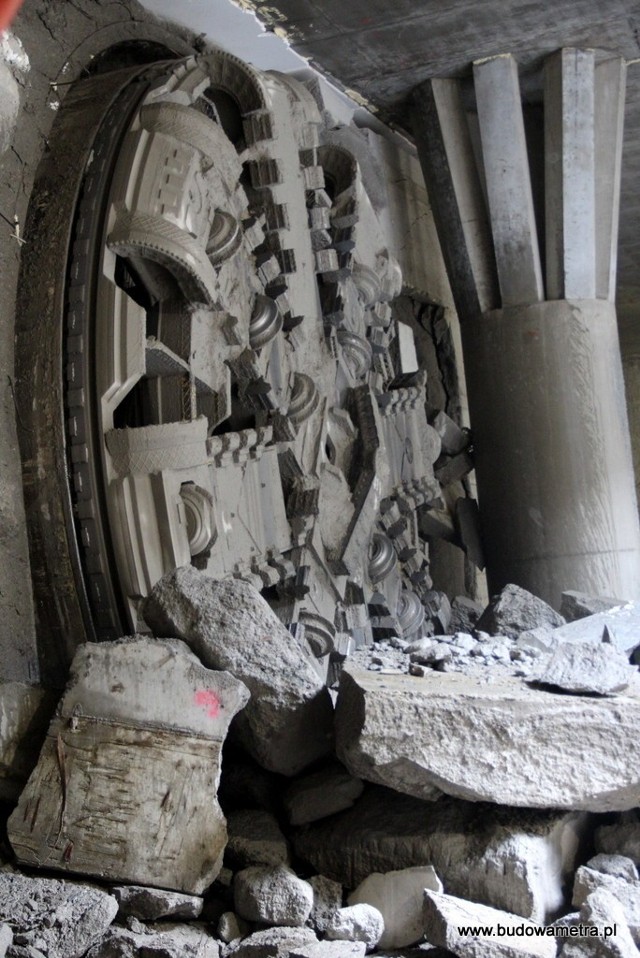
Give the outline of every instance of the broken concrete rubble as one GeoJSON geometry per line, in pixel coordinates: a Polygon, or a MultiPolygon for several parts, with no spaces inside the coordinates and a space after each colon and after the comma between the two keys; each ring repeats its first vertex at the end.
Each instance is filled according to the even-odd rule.
{"type": "Polygon", "coordinates": [[[258,864],[269,865],[288,864],[290,855],[287,841],[280,828],[274,815],[264,810],[245,809],[231,812],[227,815],[228,842],[225,852],[225,864],[236,869],[258,864]]]}
{"type": "Polygon", "coordinates": [[[8,924],[0,923],[0,958],[5,958],[7,952],[13,941],[13,933],[8,924]]]}
{"type": "Polygon", "coordinates": [[[543,626],[554,628],[563,625],[564,619],[545,602],[517,585],[509,584],[497,595],[493,597],[477,624],[477,628],[490,634],[502,634],[517,638],[521,632],[543,626]]]}
{"type": "Polygon", "coordinates": [[[291,776],[330,751],[333,711],[329,694],[314,664],[313,657],[282,624],[256,589],[242,580],[214,581],[190,566],[173,570],[156,585],[144,604],[144,617],[156,635],[182,637],[208,668],[225,669],[244,682],[251,692],[251,701],[234,725],[243,744],[258,762],[270,770],[291,776]]]}
{"type": "Polygon", "coordinates": [[[579,924],[589,929],[596,929],[598,934],[571,938],[565,942],[562,948],[563,958],[638,958],[639,953],[627,924],[623,907],[613,894],[603,888],[594,891],[588,895],[579,912],[579,924]]]}
{"type": "Polygon", "coordinates": [[[310,878],[309,882],[313,890],[313,905],[309,921],[318,933],[323,933],[332,919],[334,913],[342,907],[343,893],[342,885],[322,875],[317,875],[310,878]]]}
{"type": "Polygon", "coordinates": [[[37,765],[8,824],[9,838],[20,862],[122,881],[164,887],[197,895],[213,881],[220,870],[226,839],[225,821],[215,799],[219,780],[221,748],[232,718],[250,698],[246,687],[231,675],[206,669],[181,641],[136,637],[80,647],[73,661],[69,683],[52,722],[37,765]],[[181,828],[175,829],[175,816],[180,815],[181,828]]]}
{"type": "Polygon", "coordinates": [[[541,669],[535,679],[538,683],[555,687],[564,691],[580,694],[586,693],[602,695],[611,695],[625,690],[638,674],[637,667],[629,665],[628,656],[609,643],[603,642],[597,645],[590,643],[560,643],[549,658],[544,661],[541,669]]]}
{"type": "Polygon", "coordinates": [[[7,922],[14,933],[14,942],[26,947],[31,947],[51,958],[81,958],[89,948],[99,941],[111,925],[118,911],[117,900],[103,890],[89,885],[42,878],[32,878],[17,874],[0,873],[0,922],[7,922]]]}
{"type": "Polygon", "coordinates": [[[159,958],[219,958],[220,951],[218,943],[209,932],[204,925],[177,925],[166,923],[147,927],[134,931],[113,926],[103,940],[89,951],[86,958],[138,958],[143,955],[147,955],[159,958]]]}
{"type": "Polygon", "coordinates": [[[606,597],[597,597],[574,591],[568,590],[562,593],[560,610],[560,614],[565,618],[568,623],[602,612],[606,612],[626,604],[625,600],[606,597]]]}
{"type": "Polygon", "coordinates": [[[432,865],[412,868],[393,871],[385,874],[374,873],[366,878],[351,894],[348,899],[348,904],[352,905],[364,903],[373,906],[381,913],[384,923],[384,931],[378,942],[381,948],[397,949],[416,943],[424,938],[423,904],[424,889],[440,892],[444,891],[432,865]]]}
{"type": "Polygon", "coordinates": [[[640,687],[636,683],[616,699],[556,695],[523,685],[518,679],[507,677],[488,683],[465,675],[432,673],[419,678],[407,675],[378,675],[346,665],[342,673],[336,713],[336,745],[338,756],[352,774],[423,799],[435,799],[439,791],[473,801],[487,801],[514,806],[612,811],[631,808],[640,802],[640,772],[626,757],[635,751],[640,721],[640,687]],[[581,729],[581,750],[575,750],[575,728],[581,729]]]}
{"type": "Polygon", "coordinates": [[[607,611],[599,612],[569,623],[553,630],[553,638],[555,642],[590,642],[598,644],[603,640],[605,627],[607,630],[609,639],[616,648],[629,656],[640,644],[640,602],[630,602],[607,611]]]}
{"type": "Polygon", "coordinates": [[[638,880],[639,876],[637,867],[631,859],[621,855],[609,855],[600,853],[589,860],[585,865],[591,869],[609,875],[628,880],[638,880]]]}
{"type": "Polygon", "coordinates": [[[316,943],[318,939],[312,929],[303,927],[288,927],[284,926],[271,928],[255,932],[242,940],[231,944],[225,953],[225,958],[288,958],[296,948],[316,943]]]}
{"type": "Polygon", "coordinates": [[[359,903],[340,909],[334,913],[325,930],[325,936],[330,940],[335,940],[363,942],[369,950],[375,947],[379,941],[384,931],[384,921],[383,917],[378,909],[368,904],[359,903]]]}
{"type": "Polygon", "coordinates": [[[578,907],[582,906],[593,892],[603,889],[609,892],[622,907],[627,925],[635,942],[640,944],[640,880],[624,878],[604,873],[582,865],[576,872],[572,900],[573,905],[578,907]]]}
{"type": "Polygon", "coordinates": [[[130,916],[145,921],[154,921],[158,919],[170,917],[184,919],[196,918],[200,915],[203,905],[202,898],[164,890],[132,885],[112,887],[111,892],[118,902],[119,908],[118,917],[130,916]]]}
{"type": "Polygon", "coordinates": [[[320,819],[344,810],[352,806],[354,802],[363,792],[363,782],[353,776],[339,763],[334,763],[329,767],[297,779],[284,793],[283,799],[290,823],[294,825],[300,825],[320,819]]]}

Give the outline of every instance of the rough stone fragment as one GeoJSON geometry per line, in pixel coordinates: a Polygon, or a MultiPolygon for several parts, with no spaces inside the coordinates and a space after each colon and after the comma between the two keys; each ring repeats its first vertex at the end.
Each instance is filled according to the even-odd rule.
{"type": "Polygon", "coordinates": [[[358,941],[365,943],[367,949],[372,949],[379,941],[384,931],[384,918],[378,909],[368,904],[360,903],[340,909],[334,913],[326,928],[325,933],[326,938],[330,940],[358,941]]]}
{"type": "Polygon", "coordinates": [[[326,940],[294,947],[290,952],[290,958],[364,958],[367,948],[365,942],[355,941],[326,940]]]}
{"type": "Polygon", "coordinates": [[[228,813],[227,819],[228,842],[225,854],[225,861],[231,868],[244,868],[249,865],[276,865],[289,863],[289,853],[288,844],[275,817],[270,812],[262,810],[246,809],[228,813]]]}
{"type": "Polygon", "coordinates": [[[626,921],[623,907],[610,892],[604,889],[598,889],[589,895],[582,906],[579,917],[579,924],[598,929],[599,935],[595,937],[577,937],[566,939],[562,951],[563,958],[638,958],[638,952],[626,921]],[[602,936],[606,930],[610,931],[608,937],[602,936]],[[610,934],[615,927],[615,935],[610,934]]]}
{"type": "Polygon", "coordinates": [[[331,819],[301,828],[294,841],[296,853],[324,875],[352,889],[373,873],[431,864],[451,894],[478,901],[538,921],[544,921],[558,912],[565,904],[565,887],[573,874],[581,844],[590,825],[589,816],[584,813],[520,810],[444,798],[435,803],[428,803],[382,788],[370,787],[353,808],[331,819]]]}
{"type": "Polygon", "coordinates": [[[317,942],[317,937],[311,928],[300,927],[273,927],[252,934],[240,942],[232,944],[225,952],[225,958],[289,958],[294,948],[304,946],[317,942]]]}
{"type": "Polygon", "coordinates": [[[80,646],[74,658],[69,683],[47,736],[40,759],[8,824],[9,838],[19,861],[137,884],[166,887],[196,895],[213,882],[220,869],[226,838],[225,822],[216,800],[222,745],[231,719],[249,698],[245,686],[228,673],[207,670],[181,641],[138,637],[80,646]]]}
{"type": "Polygon", "coordinates": [[[234,899],[236,912],[246,920],[260,922],[271,925],[299,926],[304,924],[310,915],[313,904],[313,889],[309,883],[301,879],[288,867],[282,865],[274,867],[262,866],[252,866],[237,873],[234,882],[234,899]]]}
{"type": "Polygon", "coordinates": [[[233,912],[227,911],[222,914],[219,920],[217,928],[217,935],[223,942],[228,943],[248,936],[250,930],[250,926],[233,912]]]}
{"type": "Polygon", "coordinates": [[[0,926],[0,958],[5,958],[8,949],[11,945],[13,940],[13,933],[10,926],[7,924],[2,923],[0,926]]]}
{"type": "Polygon", "coordinates": [[[609,643],[594,644],[590,643],[561,643],[543,665],[535,678],[536,682],[554,687],[566,692],[610,695],[624,690],[638,673],[637,667],[629,665],[628,657],[609,643]]]}
{"type": "Polygon", "coordinates": [[[329,767],[300,778],[293,783],[284,794],[284,805],[291,825],[300,825],[320,819],[344,810],[352,806],[354,802],[362,793],[364,785],[360,779],[353,776],[341,765],[334,763],[329,767]]]}
{"type": "Polygon", "coordinates": [[[633,860],[636,864],[640,863],[640,819],[637,812],[624,814],[619,821],[613,824],[602,826],[595,831],[595,845],[596,851],[608,854],[620,854],[633,860]]]}
{"type": "Polygon", "coordinates": [[[146,921],[152,921],[162,918],[170,917],[186,919],[197,918],[202,912],[203,902],[200,897],[159,889],[141,886],[130,885],[114,887],[110,890],[119,903],[119,916],[129,916],[146,921]]]}
{"type": "Polygon", "coordinates": [[[630,858],[620,855],[610,855],[601,853],[590,859],[586,864],[588,868],[612,876],[628,880],[638,880],[639,877],[638,870],[635,864],[630,858]]]}
{"type": "Polygon", "coordinates": [[[334,913],[342,907],[343,901],[343,889],[341,884],[320,874],[310,878],[309,882],[313,890],[313,905],[309,920],[316,931],[323,933],[334,913]]]}
{"type": "Polygon", "coordinates": [[[426,938],[431,944],[445,948],[460,958],[520,958],[524,956],[538,956],[542,958],[554,958],[556,951],[556,942],[553,936],[535,936],[535,930],[541,926],[520,917],[483,905],[426,890],[424,897],[424,917],[426,938]],[[494,928],[499,924],[505,929],[512,929],[513,937],[508,935],[476,935],[462,934],[458,928],[466,926],[481,926],[494,928]],[[517,937],[514,930],[519,927],[531,928],[530,934],[525,933],[517,937]]]}
{"type": "Polygon", "coordinates": [[[315,665],[310,651],[297,641],[279,620],[256,589],[242,580],[214,581],[190,565],[176,569],[160,580],[144,603],[143,615],[156,634],[177,636],[184,639],[207,667],[227,670],[245,683],[251,692],[251,701],[235,724],[244,746],[264,768],[291,776],[330,751],[332,732],[332,706],[330,696],[315,665]]]}
{"type": "Polygon", "coordinates": [[[629,655],[640,645],[640,602],[629,602],[624,605],[605,612],[600,612],[567,624],[553,630],[553,639],[558,642],[590,642],[598,645],[602,640],[605,628],[612,643],[617,649],[629,655]]]}
{"type": "Polygon", "coordinates": [[[499,594],[493,597],[477,623],[477,628],[490,634],[503,634],[516,639],[521,632],[545,626],[555,628],[563,625],[564,619],[554,609],[541,599],[516,585],[510,584],[505,586],[499,594]]]}
{"type": "Polygon", "coordinates": [[[640,802],[640,768],[628,756],[636,754],[640,722],[640,684],[636,679],[625,693],[615,698],[555,694],[528,686],[507,674],[488,683],[473,675],[432,672],[419,679],[410,675],[379,675],[346,665],[342,671],[336,713],[337,755],[353,774],[424,799],[434,799],[440,790],[464,799],[525,807],[581,809],[604,812],[632,808],[640,802]],[[580,749],[575,749],[577,728],[580,732],[580,749]]]}
{"type": "Polygon", "coordinates": [[[377,873],[372,874],[361,883],[348,898],[349,905],[364,903],[374,906],[381,914],[384,921],[384,931],[379,941],[379,947],[394,949],[411,945],[421,940],[424,935],[423,908],[424,889],[428,889],[442,893],[443,887],[432,866],[423,866],[389,872],[385,874],[377,873]]]}
{"type": "Polygon", "coordinates": [[[607,612],[614,608],[625,605],[625,600],[606,597],[594,597],[580,592],[568,590],[562,593],[560,611],[561,615],[566,619],[567,623],[579,620],[598,613],[607,612]]]}
{"type": "Polygon", "coordinates": [[[90,950],[85,958],[140,958],[144,956],[150,958],[219,958],[220,951],[218,942],[214,939],[204,925],[167,923],[161,925],[147,926],[137,931],[113,926],[100,944],[90,950]]]}
{"type": "Polygon", "coordinates": [[[640,881],[621,878],[594,870],[586,866],[582,866],[576,871],[572,902],[574,906],[580,907],[593,892],[603,889],[609,892],[622,906],[627,924],[636,943],[640,943],[640,881]]]}
{"type": "Polygon", "coordinates": [[[17,874],[0,873],[0,922],[9,922],[15,936],[24,947],[33,947],[44,953],[47,958],[79,958],[106,933],[117,914],[118,906],[116,899],[103,890],[92,886],[51,879],[32,878],[17,874]]]}
{"type": "Polygon", "coordinates": [[[450,626],[452,632],[470,633],[475,627],[483,611],[482,605],[474,600],[464,596],[456,596],[452,602],[452,614],[450,626]]]}
{"type": "Polygon", "coordinates": [[[58,698],[56,694],[39,687],[16,682],[0,683],[0,800],[16,801],[23,787],[36,764],[39,752],[58,698]]]}

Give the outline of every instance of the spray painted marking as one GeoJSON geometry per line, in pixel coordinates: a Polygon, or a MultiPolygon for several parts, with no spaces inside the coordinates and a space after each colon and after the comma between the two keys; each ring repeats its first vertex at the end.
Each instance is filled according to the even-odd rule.
{"type": "Polygon", "coordinates": [[[215,693],[209,690],[200,690],[195,693],[195,704],[206,710],[207,714],[210,718],[214,718],[218,717],[220,711],[221,705],[219,698],[215,693]]]}

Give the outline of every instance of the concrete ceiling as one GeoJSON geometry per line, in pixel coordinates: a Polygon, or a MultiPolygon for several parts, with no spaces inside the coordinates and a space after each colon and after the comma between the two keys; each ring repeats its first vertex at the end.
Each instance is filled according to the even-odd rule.
{"type": "Polygon", "coordinates": [[[415,84],[433,76],[470,78],[472,60],[505,52],[513,53],[520,62],[525,99],[539,100],[541,67],[544,57],[561,46],[594,47],[629,60],[620,230],[618,308],[626,351],[640,354],[640,125],[640,0],[560,0],[554,3],[537,0],[397,0],[350,0],[244,0],[243,6],[251,6],[268,27],[286,34],[294,49],[345,87],[356,91],[375,106],[383,118],[411,131],[408,97],[415,84]]]}

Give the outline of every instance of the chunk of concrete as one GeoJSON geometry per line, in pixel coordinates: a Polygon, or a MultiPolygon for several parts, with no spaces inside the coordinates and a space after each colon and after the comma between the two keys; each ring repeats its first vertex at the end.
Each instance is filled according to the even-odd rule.
{"type": "Polygon", "coordinates": [[[309,882],[313,890],[313,905],[309,920],[316,931],[323,933],[335,912],[341,908],[343,903],[343,889],[341,884],[321,875],[317,875],[310,878],[309,882]]]}
{"type": "Polygon", "coordinates": [[[47,729],[59,697],[56,693],[31,685],[15,682],[0,683],[0,800],[13,801],[17,800],[23,787],[36,764],[41,746],[45,738],[47,729]]]}
{"type": "Polygon", "coordinates": [[[617,854],[625,856],[633,860],[636,864],[640,863],[640,819],[637,812],[623,814],[618,822],[608,825],[604,825],[595,830],[595,845],[596,851],[608,854],[617,854]]]}
{"type": "Polygon", "coordinates": [[[629,858],[619,855],[609,855],[600,853],[589,860],[586,864],[588,868],[609,875],[623,879],[633,881],[639,878],[638,870],[634,862],[629,858]]]}
{"type": "Polygon", "coordinates": [[[617,698],[559,695],[526,685],[508,674],[488,683],[471,674],[430,672],[420,679],[409,675],[380,675],[347,665],[341,675],[336,715],[336,740],[338,757],[354,775],[424,799],[434,799],[440,790],[464,799],[524,807],[579,809],[603,812],[632,808],[640,802],[640,768],[627,758],[636,752],[640,723],[640,685],[637,679],[617,698]],[[576,749],[576,729],[580,729],[580,748],[576,749]]]}
{"type": "Polygon", "coordinates": [[[119,911],[116,899],[103,890],[89,885],[51,879],[33,878],[5,872],[0,874],[0,922],[7,922],[24,947],[34,947],[48,958],[78,958],[103,937],[119,911]]]}
{"type": "Polygon", "coordinates": [[[11,945],[13,941],[13,933],[11,928],[8,924],[2,923],[0,926],[0,958],[5,958],[8,949],[11,945]]]}
{"type": "Polygon", "coordinates": [[[380,947],[392,949],[402,948],[420,941],[424,936],[423,903],[425,889],[442,892],[443,886],[432,866],[420,866],[412,868],[393,871],[385,874],[377,873],[372,874],[361,883],[348,898],[348,905],[365,903],[374,906],[381,914],[384,921],[384,931],[378,943],[380,947]]]}
{"type": "Polygon", "coordinates": [[[545,935],[543,927],[520,917],[483,905],[427,890],[424,896],[424,923],[426,938],[432,944],[446,949],[461,958],[522,958],[528,956],[539,958],[556,958],[556,942],[553,934],[545,935]],[[472,926],[476,931],[468,932],[461,930],[472,926]]]}
{"type": "Polygon", "coordinates": [[[230,812],[227,817],[228,841],[225,853],[225,861],[231,868],[240,869],[256,864],[269,865],[288,864],[290,855],[287,840],[283,834],[274,815],[264,810],[246,809],[230,812]]]}
{"type": "Polygon", "coordinates": [[[284,805],[291,825],[302,825],[342,811],[352,806],[362,793],[364,785],[361,779],[353,777],[340,763],[335,763],[328,767],[298,779],[289,786],[284,795],[284,805]]]}
{"type": "Polygon", "coordinates": [[[220,951],[218,943],[212,936],[204,925],[163,923],[159,925],[144,927],[136,931],[118,927],[111,928],[103,940],[89,951],[86,958],[139,958],[147,955],[156,958],[219,958],[220,951]]]}
{"type": "Polygon", "coordinates": [[[629,656],[640,644],[640,602],[629,602],[610,610],[594,614],[566,624],[553,630],[553,639],[558,642],[576,642],[581,643],[588,642],[599,644],[602,640],[606,627],[609,639],[616,648],[629,656]]]}
{"type": "Polygon", "coordinates": [[[203,910],[203,900],[198,896],[186,895],[166,890],[133,885],[113,887],[111,892],[119,903],[119,917],[132,917],[145,921],[154,921],[161,918],[173,918],[190,919],[197,918],[203,910]]]}
{"type": "Polygon", "coordinates": [[[336,911],[325,929],[325,937],[329,940],[335,940],[363,942],[368,950],[374,948],[380,940],[384,930],[384,918],[378,909],[368,904],[358,903],[336,911]]]}
{"type": "Polygon", "coordinates": [[[296,853],[324,875],[353,890],[372,873],[431,865],[452,894],[477,901],[541,922],[558,913],[565,903],[565,888],[573,875],[578,857],[590,827],[590,816],[577,812],[539,811],[512,809],[445,798],[435,803],[427,803],[384,788],[369,787],[353,808],[331,819],[301,828],[294,840],[296,853]]]}
{"type": "Polygon", "coordinates": [[[367,948],[366,943],[358,941],[326,940],[295,947],[290,951],[290,958],[364,958],[367,948]]]}
{"type": "Polygon", "coordinates": [[[626,605],[627,601],[608,597],[594,597],[580,592],[568,590],[562,593],[560,611],[561,615],[566,619],[567,623],[579,620],[598,613],[607,612],[614,608],[626,605]]]}
{"type": "Polygon", "coordinates": [[[640,943],[640,881],[636,879],[631,880],[600,872],[586,866],[581,866],[577,871],[575,877],[572,902],[574,906],[581,907],[592,893],[602,889],[608,892],[619,902],[624,912],[626,922],[636,944],[640,943]]]}
{"type": "Polygon", "coordinates": [[[535,677],[534,681],[567,692],[582,694],[612,695],[623,691],[638,674],[637,667],[629,665],[628,656],[609,643],[603,642],[599,644],[585,643],[563,643],[557,646],[535,677]]]}
{"type": "Polygon", "coordinates": [[[541,599],[524,589],[514,584],[507,584],[499,594],[493,597],[477,623],[477,628],[492,635],[503,634],[516,639],[521,632],[545,626],[555,628],[564,625],[564,619],[554,609],[541,599]]]}
{"type": "Polygon", "coordinates": [[[279,925],[293,927],[304,925],[310,915],[313,904],[313,889],[309,883],[301,879],[288,867],[282,865],[273,867],[267,866],[252,866],[237,873],[234,880],[234,901],[236,913],[246,920],[272,925],[279,925]]]}
{"type": "Polygon", "coordinates": [[[463,451],[469,444],[470,440],[470,436],[469,432],[460,428],[461,427],[443,411],[439,411],[432,420],[431,424],[441,439],[441,448],[443,453],[450,456],[455,455],[463,451]]]}
{"type": "Polygon", "coordinates": [[[597,929],[597,934],[571,937],[564,943],[562,950],[562,958],[638,958],[638,952],[626,921],[623,907],[613,894],[604,889],[598,889],[589,895],[582,906],[579,916],[579,924],[584,928],[597,929]]]}
{"type": "Polygon", "coordinates": [[[240,939],[244,938],[249,935],[251,926],[241,918],[231,911],[226,911],[220,917],[217,927],[217,937],[227,944],[240,939]]]}
{"type": "Polygon", "coordinates": [[[190,565],[176,569],[159,581],[145,601],[142,613],[155,634],[183,638],[207,667],[227,670],[245,683],[251,692],[251,703],[234,724],[242,742],[253,757],[267,769],[292,776],[307,765],[328,753],[331,749],[333,712],[330,696],[316,667],[311,652],[288,631],[255,588],[243,580],[214,581],[190,565]]]}
{"type": "Polygon", "coordinates": [[[460,595],[454,598],[451,605],[452,613],[450,628],[453,633],[461,632],[464,633],[470,633],[475,627],[483,611],[482,605],[474,600],[466,596],[460,595]]]}
{"type": "Polygon", "coordinates": [[[221,749],[231,719],[249,700],[247,688],[230,674],[206,669],[183,642],[138,636],[110,642],[84,644],[78,649],[72,665],[69,683],[52,723],[36,767],[8,824],[8,836],[20,862],[96,876],[112,881],[165,887],[190,894],[199,894],[217,877],[226,841],[225,821],[216,799],[220,771],[221,749]]]}
{"type": "Polygon", "coordinates": [[[303,927],[275,927],[256,932],[239,942],[235,942],[226,949],[224,958],[288,958],[296,947],[302,947],[315,943],[318,939],[312,929],[303,927]]]}

